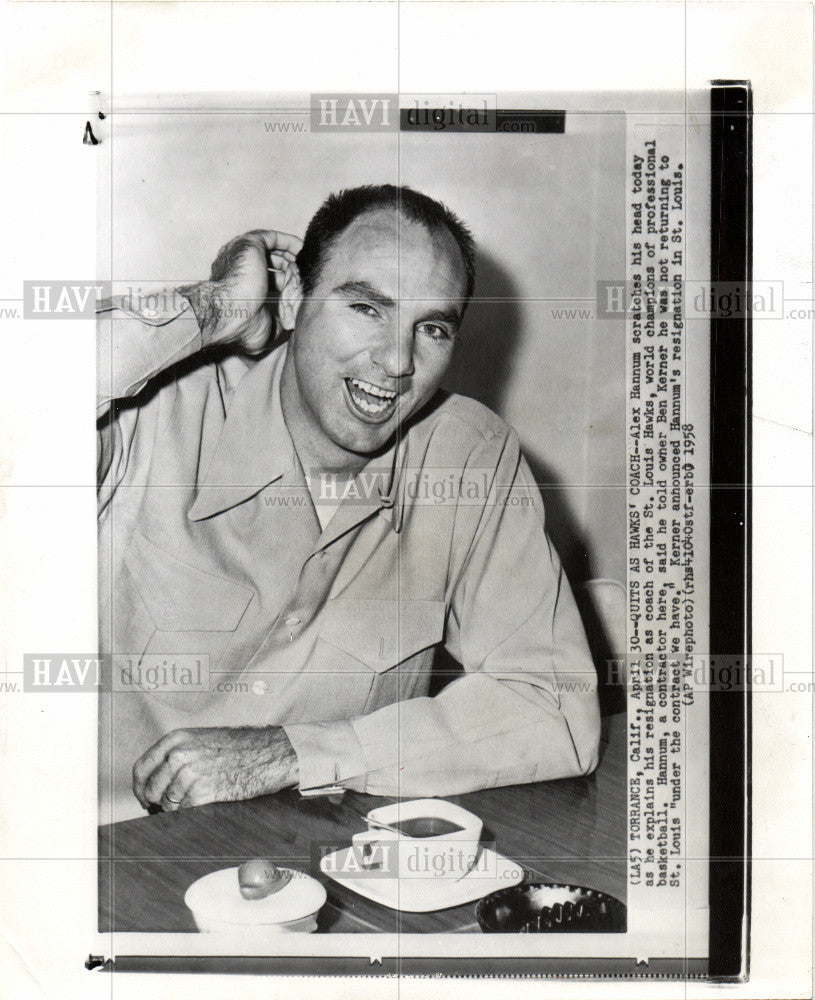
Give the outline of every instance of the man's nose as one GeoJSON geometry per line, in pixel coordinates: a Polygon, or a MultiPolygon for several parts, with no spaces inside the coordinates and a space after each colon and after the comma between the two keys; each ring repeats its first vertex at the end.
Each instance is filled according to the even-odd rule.
{"type": "Polygon", "coordinates": [[[414,374],[414,333],[412,327],[401,328],[391,327],[387,332],[383,331],[383,336],[371,351],[371,358],[373,362],[392,378],[408,377],[414,374]]]}

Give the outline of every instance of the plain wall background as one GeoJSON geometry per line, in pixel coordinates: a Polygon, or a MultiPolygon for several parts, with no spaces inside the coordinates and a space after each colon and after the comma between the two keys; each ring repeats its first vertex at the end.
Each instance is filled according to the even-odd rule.
{"type": "MultiPolygon", "coordinates": [[[[99,243],[101,273],[142,292],[206,277],[217,250],[235,234],[260,226],[301,233],[328,192],[364,183],[405,183],[445,202],[471,227],[480,249],[475,301],[470,305],[447,386],[481,400],[515,427],[544,496],[550,533],[573,582],[598,576],[625,581],[624,418],[625,376],[623,322],[588,318],[554,318],[553,309],[594,310],[595,281],[624,277],[625,141],[623,117],[612,113],[567,115],[565,134],[359,133],[333,134],[272,132],[265,123],[303,121],[303,114],[258,111],[258,98],[248,107],[221,97],[218,103],[200,101],[199,106],[225,108],[216,114],[147,99],[129,115],[117,114],[115,132],[103,146],[110,158],[101,169],[103,212],[112,224],[99,243]]],[[[529,97],[514,101],[520,107],[562,107],[529,97]]],[[[293,108],[293,102],[272,98],[267,106],[293,108]]]]}

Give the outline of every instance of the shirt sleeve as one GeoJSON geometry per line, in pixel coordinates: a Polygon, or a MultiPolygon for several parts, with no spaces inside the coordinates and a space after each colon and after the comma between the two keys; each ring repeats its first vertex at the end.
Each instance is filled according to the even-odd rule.
{"type": "Polygon", "coordinates": [[[331,780],[360,791],[391,796],[454,795],[488,787],[587,774],[597,766],[600,728],[596,673],[574,599],[559,560],[545,532],[542,499],[514,434],[491,439],[474,457],[468,473],[476,483],[488,467],[494,471],[486,503],[461,505],[457,514],[446,647],[464,667],[464,675],[448,684],[438,695],[399,702],[346,722],[324,724],[313,738],[309,726],[286,727],[301,761],[301,788],[331,780]]]}
{"type": "Polygon", "coordinates": [[[103,300],[97,307],[97,482],[103,483],[115,468],[126,464],[127,452],[138,422],[138,412],[131,412],[127,417],[115,413],[112,405],[115,401],[136,395],[160,372],[202,349],[203,344],[199,326],[189,303],[172,289],[146,297],[144,306],[133,308],[125,296],[103,300]]]}
{"type": "Polygon", "coordinates": [[[98,416],[102,416],[114,400],[134,395],[161,371],[201,350],[203,343],[198,323],[189,303],[176,292],[169,290],[146,298],[161,304],[154,307],[131,308],[124,296],[103,300],[97,308],[97,374],[98,416]]]}

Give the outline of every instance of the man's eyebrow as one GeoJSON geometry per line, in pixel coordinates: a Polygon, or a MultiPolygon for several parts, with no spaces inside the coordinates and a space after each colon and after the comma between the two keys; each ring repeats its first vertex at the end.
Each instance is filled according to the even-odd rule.
{"type": "Polygon", "coordinates": [[[343,284],[332,289],[331,295],[337,295],[347,298],[357,296],[371,301],[385,308],[393,308],[397,305],[395,301],[366,281],[352,281],[343,284]]]}
{"type": "Polygon", "coordinates": [[[462,314],[455,308],[437,309],[424,314],[420,322],[444,322],[456,327],[462,322],[462,314]]]}

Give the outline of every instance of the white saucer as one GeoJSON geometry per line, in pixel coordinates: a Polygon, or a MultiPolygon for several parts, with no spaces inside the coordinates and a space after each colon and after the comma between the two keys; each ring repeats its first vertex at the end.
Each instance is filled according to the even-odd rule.
{"type": "Polygon", "coordinates": [[[524,873],[521,865],[483,846],[477,864],[469,873],[455,880],[448,878],[386,877],[372,873],[355,871],[352,863],[353,849],[349,847],[325,856],[320,863],[321,871],[341,885],[365,897],[392,909],[408,912],[429,912],[458,906],[480,898],[498,889],[517,885],[524,879],[524,873]]]}

